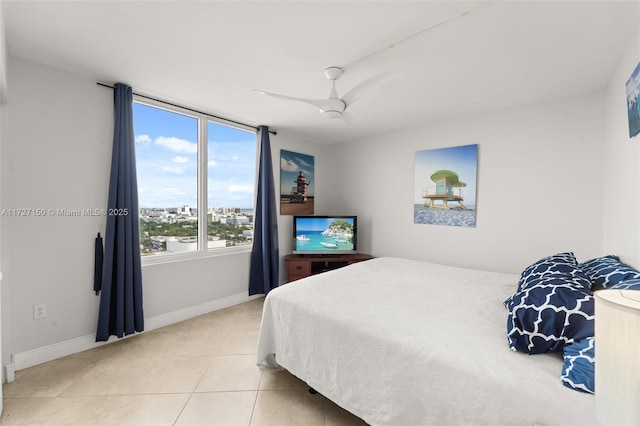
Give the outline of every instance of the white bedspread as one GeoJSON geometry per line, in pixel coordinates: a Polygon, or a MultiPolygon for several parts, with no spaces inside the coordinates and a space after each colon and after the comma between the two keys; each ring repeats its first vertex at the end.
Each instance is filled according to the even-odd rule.
{"type": "Polygon", "coordinates": [[[594,397],[565,387],[561,384],[562,355],[558,354],[527,355],[510,351],[506,339],[506,310],[501,303],[515,291],[518,275],[478,271],[398,258],[377,258],[287,284],[271,291],[265,301],[258,350],[258,366],[265,369],[286,369],[334,402],[373,425],[514,424],[570,424],[581,425],[596,424],[594,397]]]}

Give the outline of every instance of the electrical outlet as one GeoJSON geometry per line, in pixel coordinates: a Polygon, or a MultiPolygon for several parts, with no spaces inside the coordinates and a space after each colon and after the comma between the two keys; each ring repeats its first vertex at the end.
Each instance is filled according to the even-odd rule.
{"type": "Polygon", "coordinates": [[[38,305],[34,305],[34,309],[33,316],[34,319],[41,319],[46,317],[46,304],[42,304],[38,305]]]}

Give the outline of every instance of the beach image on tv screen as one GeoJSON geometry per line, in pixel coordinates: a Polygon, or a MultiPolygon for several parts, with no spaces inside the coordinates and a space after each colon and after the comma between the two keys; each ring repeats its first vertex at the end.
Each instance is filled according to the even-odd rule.
{"type": "Polygon", "coordinates": [[[301,251],[328,251],[335,250],[337,251],[354,250],[353,239],[354,234],[353,230],[354,222],[353,218],[298,218],[296,225],[296,250],[301,251]]]}

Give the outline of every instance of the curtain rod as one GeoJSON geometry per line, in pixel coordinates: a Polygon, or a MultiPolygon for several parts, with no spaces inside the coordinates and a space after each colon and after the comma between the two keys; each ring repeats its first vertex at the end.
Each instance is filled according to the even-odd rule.
{"type": "MultiPolygon", "coordinates": [[[[258,131],[258,127],[250,125],[208,113],[191,108],[169,102],[148,96],[133,92],[133,94],[139,97],[155,101],[163,104],[168,105],[186,110],[228,122],[246,127],[252,128],[258,131]]],[[[97,85],[108,88],[113,89],[115,88],[110,85],[98,82],[97,81],[97,85]]],[[[276,131],[269,130],[269,133],[273,135],[277,135],[276,131]]]]}

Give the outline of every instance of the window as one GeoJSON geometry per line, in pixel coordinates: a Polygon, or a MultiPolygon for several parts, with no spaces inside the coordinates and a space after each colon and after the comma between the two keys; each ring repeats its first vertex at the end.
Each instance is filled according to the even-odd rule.
{"type": "Polygon", "coordinates": [[[200,253],[252,244],[254,215],[253,211],[256,164],[256,131],[249,131],[214,122],[204,115],[136,100],[133,104],[140,220],[141,255],[145,258],[184,253],[200,253]]]}

